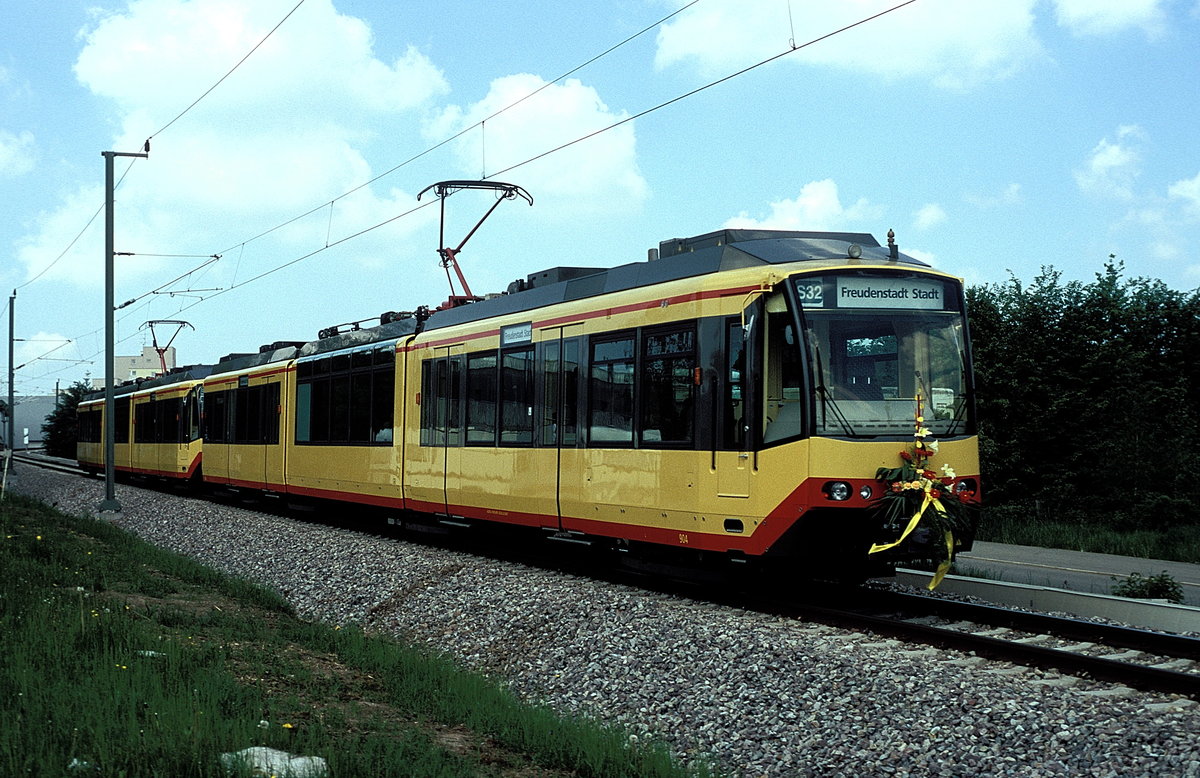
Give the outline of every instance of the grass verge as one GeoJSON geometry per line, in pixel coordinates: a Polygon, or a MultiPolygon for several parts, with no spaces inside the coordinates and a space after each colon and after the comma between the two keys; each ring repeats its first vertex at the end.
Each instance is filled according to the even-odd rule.
{"type": "Polygon", "coordinates": [[[1032,518],[1023,512],[994,509],[985,512],[977,539],[984,541],[1120,555],[1140,558],[1200,563],[1200,525],[1177,526],[1164,530],[1118,528],[1098,523],[1088,524],[1032,518]]]}
{"type": "Polygon", "coordinates": [[[0,503],[0,699],[0,775],[227,776],[219,755],[261,745],[326,759],[331,778],[353,776],[708,776],[708,766],[680,767],[661,744],[632,741],[620,728],[522,703],[506,688],[434,655],[352,627],[343,628],[302,621],[275,593],[150,545],[102,521],[70,517],[30,500],[11,497],[0,503]]]}

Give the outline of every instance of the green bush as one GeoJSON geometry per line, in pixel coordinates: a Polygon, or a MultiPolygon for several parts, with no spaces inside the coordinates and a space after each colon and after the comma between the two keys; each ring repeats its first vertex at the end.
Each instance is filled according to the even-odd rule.
{"type": "Polygon", "coordinates": [[[1125,580],[1113,579],[1118,582],[1112,586],[1111,593],[1116,596],[1140,599],[1150,599],[1165,600],[1176,603],[1182,603],[1183,597],[1182,585],[1165,571],[1156,576],[1143,576],[1137,572],[1131,573],[1125,580]]]}

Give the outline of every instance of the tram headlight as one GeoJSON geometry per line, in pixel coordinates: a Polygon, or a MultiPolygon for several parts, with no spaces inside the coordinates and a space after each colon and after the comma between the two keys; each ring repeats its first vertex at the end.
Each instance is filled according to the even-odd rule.
{"type": "Polygon", "coordinates": [[[829,482],[825,484],[824,490],[826,495],[830,500],[837,501],[845,501],[849,499],[852,493],[851,485],[845,482],[838,481],[836,482],[829,482]]]}
{"type": "Polygon", "coordinates": [[[873,490],[871,486],[865,483],[859,490],[859,497],[865,501],[871,499],[873,495],[873,490]]]}
{"type": "Polygon", "coordinates": [[[956,493],[963,496],[976,493],[978,491],[976,483],[974,479],[967,478],[956,482],[953,487],[956,493]]]}

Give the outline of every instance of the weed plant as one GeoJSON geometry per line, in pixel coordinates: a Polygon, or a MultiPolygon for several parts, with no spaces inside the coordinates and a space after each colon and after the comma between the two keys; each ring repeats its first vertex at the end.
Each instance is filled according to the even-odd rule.
{"type": "Polygon", "coordinates": [[[1179,604],[1183,602],[1183,589],[1181,584],[1165,571],[1160,574],[1151,576],[1144,576],[1137,572],[1133,572],[1123,580],[1113,577],[1114,583],[1111,590],[1112,594],[1117,596],[1140,599],[1157,599],[1179,604]]]}
{"type": "Polygon", "coordinates": [[[327,759],[331,778],[350,776],[706,776],[713,773],[704,765],[682,768],[659,743],[632,742],[624,730],[581,718],[562,718],[547,708],[523,704],[508,689],[439,657],[348,626],[344,628],[299,620],[277,594],[149,545],[105,523],[66,516],[33,501],[12,497],[0,504],[0,686],[0,776],[228,776],[218,756],[258,744],[327,759]]]}

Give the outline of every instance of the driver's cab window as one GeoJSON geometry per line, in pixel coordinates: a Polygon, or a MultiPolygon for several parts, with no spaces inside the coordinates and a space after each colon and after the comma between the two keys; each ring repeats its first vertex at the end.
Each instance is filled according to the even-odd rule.
{"type": "Polygon", "coordinates": [[[763,444],[769,444],[800,435],[803,431],[802,372],[799,341],[794,321],[783,292],[776,292],[766,297],[765,303],[766,321],[764,343],[763,407],[764,407],[762,436],[763,444]]]}

